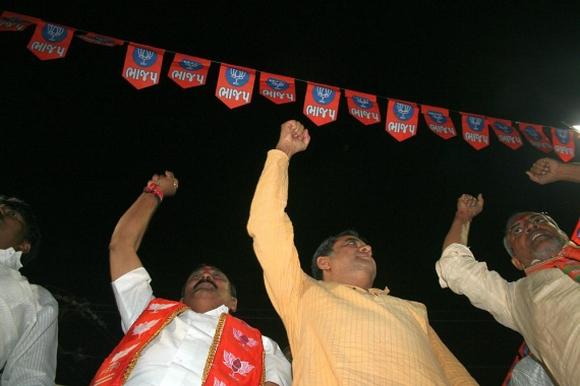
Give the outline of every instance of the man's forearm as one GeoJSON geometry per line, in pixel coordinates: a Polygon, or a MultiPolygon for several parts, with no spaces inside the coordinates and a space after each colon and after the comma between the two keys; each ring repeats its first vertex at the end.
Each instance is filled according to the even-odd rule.
{"type": "Polygon", "coordinates": [[[463,219],[457,216],[455,216],[451,226],[444,240],[443,245],[443,250],[453,243],[457,243],[467,245],[471,221],[463,219]]]}
{"type": "Polygon", "coordinates": [[[559,180],[577,183],[580,183],[580,164],[576,163],[569,164],[561,164],[558,170],[559,180]]]}
{"type": "Polygon", "coordinates": [[[126,212],[122,216],[116,226],[109,245],[111,277],[114,280],[126,273],[142,265],[138,257],[137,252],[150,221],[158,205],[159,201],[155,195],[148,193],[142,193],[126,212]]]}

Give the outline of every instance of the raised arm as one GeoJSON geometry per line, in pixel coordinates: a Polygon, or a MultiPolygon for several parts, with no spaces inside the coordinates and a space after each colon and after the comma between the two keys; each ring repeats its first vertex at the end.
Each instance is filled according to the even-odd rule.
{"type": "Polygon", "coordinates": [[[310,140],[308,132],[303,125],[296,121],[288,121],[281,125],[280,137],[276,149],[270,150],[255,191],[251,206],[247,228],[249,234],[253,239],[253,245],[255,253],[264,272],[266,288],[276,310],[281,314],[292,312],[292,307],[296,305],[297,298],[296,294],[300,291],[305,275],[301,269],[297,251],[294,245],[292,224],[285,211],[288,192],[288,174],[289,158],[295,154],[306,149],[310,140]]]}
{"type": "Polygon", "coordinates": [[[470,226],[472,219],[482,211],[484,203],[483,196],[480,194],[476,197],[466,194],[462,194],[457,201],[457,209],[451,226],[444,240],[443,247],[444,251],[450,244],[457,243],[467,245],[470,226]]]}
{"type": "Polygon", "coordinates": [[[142,264],[137,254],[140,245],[149,223],[157,207],[163,198],[172,196],[176,193],[178,186],[178,181],[171,172],[166,171],[164,175],[154,175],[148,183],[145,190],[122,216],[119,220],[113,232],[109,246],[110,267],[111,277],[113,281],[128,272],[142,266],[142,264]]]}
{"type": "Polygon", "coordinates": [[[275,149],[283,151],[287,155],[289,159],[295,154],[306,150],[310,142],[310,138],[309,133],[300,122],[293,120],[289,120],[281,125],[281,130],[279,140],[275,149]]]}
{"type": "Polygon", "coordinates": [[[542,185],[559,181],[565,181],[577,183],[580,183],[580,164],[576,163],[567,164],[550,158],[541,158],[534,163],[530,169],[526,173],[532,181],[542,185]]]}

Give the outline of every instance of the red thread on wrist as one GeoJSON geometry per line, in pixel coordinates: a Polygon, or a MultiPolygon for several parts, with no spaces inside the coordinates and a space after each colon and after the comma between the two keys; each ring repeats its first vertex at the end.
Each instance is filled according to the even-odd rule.
{"type": "Polygon", "coordinates": [[[156,196],[160,203],[163,201],[164,195],[157,184],[153,182],[149,182],[146,186],[143,191],[146,193],[150,193],[156,196]]]}

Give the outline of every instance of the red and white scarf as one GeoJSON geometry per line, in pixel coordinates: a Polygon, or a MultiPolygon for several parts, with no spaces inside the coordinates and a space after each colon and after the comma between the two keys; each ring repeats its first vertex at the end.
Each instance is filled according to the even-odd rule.
{"type": "MultiPolygon", "coordinates": [[[[232,385],[259,386],[264,384],[264,355],[261,334],[257,329],[251,327],[241,320],[223,312],[220,316],[203,372],[202,385],[207,386],[228,386],[232,385]]],[[[124,384],[129,377],[142,351],[176,316],[189,309],[187,305],[174,301],[159,298],[155,298],[132,325],[118,345],[105,360],[90,383],[91,386],[119,386],[124,384]]]]}

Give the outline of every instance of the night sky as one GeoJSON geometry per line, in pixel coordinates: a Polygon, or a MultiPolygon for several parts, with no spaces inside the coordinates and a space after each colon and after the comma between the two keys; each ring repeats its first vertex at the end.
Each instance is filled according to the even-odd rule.
{"type": "Polygon", "coordinates": [[[456,128],[460,129],[459,111],[559,127],[580,121],[579,28],[580,9],[548,2],[384,2],[369,3],[340,1],[287,5],[182,1],[166,2],[53,2],[0,1],[0,8],[61,24],[167,50],[160,85],[137,91],[121,75],[127,46],[111,48],[88,44],[75,37],[64,60],[39,61],[26,47],[35,27],[19,32],[0,32],[2,50],[0,119],[2,174],[0,193],[18,196],[34,205],[44,234],[39,259],[23,270],[31,281],[49,288],[60,303],[58,384],[85,385],[123,334],[109,282],[107,245],[113,228],[153,173],[172,170],[180,180],[179,194],[164,201],[154,218],[139,253],[153,280],[156,295],[175,299],[191,269],[204,261],[223,268],[237,286],[241,305],[237,314],[286,347],[286,334],[266,295],[259,266],[245,228],[252,196],[268,149],[276,144],[281,122],[297,118],[311,130],[312,141],[309,149],[291,160],[288,213],[295,227],[295,240],[305,270],[318,243],[327,236],[347,228],[355,228],[371,242],[379,269],[375,287],[389,287],[393,295],[426,304],[433,327],[481,385],[500,385],[522,339],[518,334],[496,323],[487,313],[476,309],[465,299],[439,287],[434,268],[460,193],[483,194],[486,200],[484,212],[473,223],[470,244],[477,257],[510,281],[520,277],[500,244],[505,220],[513,211],[547,210],[569,234],[580,215],[580,185],[563,183],[541,186],[530,181],[524,172],[543,154],[526,142],[517,152],[506,147],[491,133],[491,146],[476,152],[460,136],[446,141],[429,131],[421,117],[418,135],[400,144],[383,130],[387,97],[450,108],[456,128]],[[258,95],[256,87],[251,104],[231,110],[214,96],[220,61],[297,78],[298,102],[279,106],[258,95]],[[349,115],[343,97],[337,122],[317,127],[302,114],[305,80],[380,95],[382,123],[365,127],[349,115]],[[166,77],[173,51],[213,60],[206,86],[183,90],[166,77]]]}

